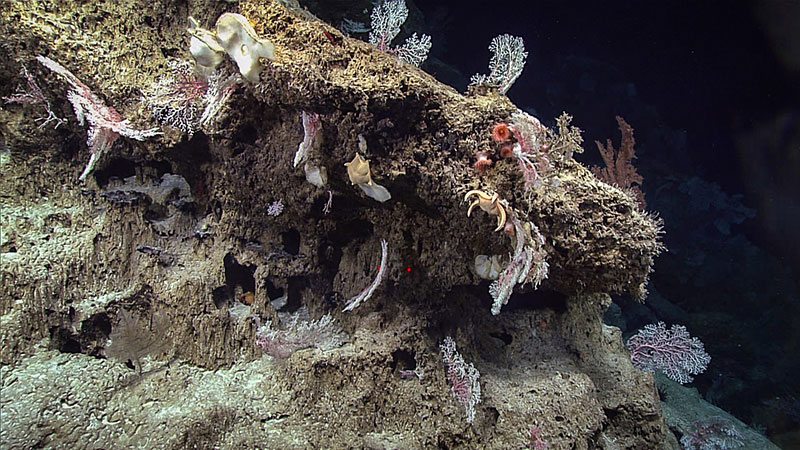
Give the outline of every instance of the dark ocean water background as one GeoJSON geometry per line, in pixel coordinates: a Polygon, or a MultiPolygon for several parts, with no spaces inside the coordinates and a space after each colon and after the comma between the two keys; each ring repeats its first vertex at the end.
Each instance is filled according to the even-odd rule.
{"type": "MultiPolygon", "coordinates": [[[[620,142],[615,116],[622,116],[635,130],[637,160],[633,162],[643,176],[648,209],[664,219],[668,252],[657,259],[645,305],[617,296],[607,318],[628,336],[642,326],[659,321],[685,325],[693,336],[700,337],[713,359],[707,370],[692,383],[706,399],[774,438],[790,442],[800,434],[800,288],[800,84],[800,1],[673,2],[444,1],[422,0],[407,2],[411,11],[400,39],[414,31],[432,35],[433,47],[423,69],[463,93],[473,73],[487,73],[488,45],[493,37],[505,33],[523,37],[529,54],[526,69],[507,94],[512,101],[550,126],[562,110],[574,115],[574,124],[584,130],[585,152],[576,159],[589,166],[602,164],[594,140],[620,142]]],[[[302,2],[327,22],[337,25],[343,17],[369,23],[370,1],[302,2]]]]}

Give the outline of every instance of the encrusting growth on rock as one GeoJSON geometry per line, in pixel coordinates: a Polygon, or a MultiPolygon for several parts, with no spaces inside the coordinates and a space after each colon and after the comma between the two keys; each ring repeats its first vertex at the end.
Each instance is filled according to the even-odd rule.
{"type": "MultiPolygon", "coordinates": [[[[531,419],[551,448],[589,448],[602,432],[623,448],[657,448],[667,436],[651,376],[633,368],[617,330],[601,322],[611,292],[642,292],[660,246],[657,222],[638,211],[630,197],[600,181],[570,156],[580,150],[580,134],[563,116],[552,131],[497,93],[508,83],[466,95],[311,16],[292,1],[254,0],[222,4],[203,0],[190,4],[197,19],[186,32],[186,8],[172,2],[53,2],[0,1],[0,31],[5,37],[0,68],[31,58],[31,46],[68,66],[103,98],[53,64],[89,123],[94,162],[108,161],[89,186],[73,182],[78,160],[69,144],[84,131],[73,125],[38,130],[28,108],[0,108],[7,154],[0,191],[16,193],[3,201],[0,279],[6,280],[0,308],[9,319],[2,330],[3,381],[3,441],[11,447],[134,447],[146,438],[157,446],[240,448],[520,448],[527,442],[531,419]],[[123,309],[143,318],[163,314],[174,353],[169,367],[126,386],[119,382],[136,371],[103,355],[123,309]],[[139,94],[173,73],[172,60],[182,61],[190,88],[213,88],[209,74],[220,73],[218,101],[196,101],[188,125],[134,145],[111,145],[118,136],[154,137],[161,131],[132,127],[153,120],[153,102],[138,102],[139,94]],[[469,364],[445,368],[437,347],[448,335],[469,364]],[[218,406],[232,419],[223,432],[209,433],[204,417],[218,406]],[[480,175],[473,166],[480,151],[495,161],[480,175]],[[478,207],[489,215],[493,229],[470,214],[478,207]],[[67,434],[38,425],[43,414],[67,434]],[[403,377],[412,368],[426,377],[403,377]],[[325,177],[306,168],[328,168],[325,177]],[[209,109],[207,123],[196,114],[209,109]]],[[[51,100],[59,98],[59,81],[42,83],[42,93],[51,100]]]]}

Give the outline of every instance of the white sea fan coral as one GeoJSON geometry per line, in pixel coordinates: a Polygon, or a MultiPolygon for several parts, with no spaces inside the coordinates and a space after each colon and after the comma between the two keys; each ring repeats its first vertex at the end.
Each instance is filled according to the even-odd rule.
{"type": "Polygon", "coordinates": [[[171,60],[168,64],[170,68],[170,73],[160,78],[143,96],[143,102],[148,106],[156,120],[163,125],[180,130],[191,136],[197,131],[202,99],[208,87],[207,83],[198,78],[195,74],[191,64],[187,61],[171,60]]]}
{"type": "Polygon", "coordinates": [[[424,34],[418,37],[416,33],[409,37],[403,45],[394,49],[391,48],[391,42],[400,33],[400,28],[408,17],[408,9],[404,0],[386,0],[376,5],[371,14],[371,29],[369,37],[369,42],[384,52],[396,53],[399,59],[410,64],[418,66],[424,62],[431,47],[431,37],[424,34]]]}
{"type": "Polygon", "coordinates": [[[287,358],[297,351],[308,348],[317,348],[324,351],[334,349],[343,345],[347,339],[341,328],[329,313],[316,320],[306,320],[307,311],[302,309],[287,320],[282,328],[274,328],[270,322],[259,328],[256,333],[257,343],[267,354],[279,358],[287,358]]]}
{"type": "Polygon", "coordinates": [[[479,381],[480,373],[472,363],[466,363],[462,356],[457,352],[456,345],[453,339],[448,335],[441,345],[441,350],[443,357],[443,361],[447,371],[447,376],[448,380],[451,384],[451,392],[459,404],[465,408],[467,423],[473,423],[476,411],[475,408],[481,401],[481,389],[479,381]]]}
{"type": "Polygon", "coordinates": [[[377,47],[382,51],[388,51],[392,40],[399,34],[400,28],[408,16],[408,9],[404,0],[388,0],[380,3],[374,8],[371,14],[371,29],[369,39],[369,43],[377,47]]]}
{"type": "Polygon", "coordinates": [[[221,70],[214,71],[207,77],[196,73],[192,64],[187,61],[174,60],[169,63],[170,73],[162,77],[143,94],[142,101],[151,111],[155,119],[162,125],[185,132],[190,138],[201,128],[209,129],[220,118],[220,114],[242,77],[237,73],[227,75],[221,70]]]}
{"type": "Polygon", "coordinates": [[[672,325],[668,330],[664,321],[659,323],[646,325],[627,341],[626,346],[631,352],[631,359],[634,366],[640,370],[650,372],[662,372],[669,378],[679,383],[683,384],[693,381],[693,376],[704,372],[711,360],[710,355],[705,352],[704,345],[698,338],[692,337],[683,325],[672,325]]]}
{"type": "Polygon", "coordinates": [[[430,36],[422,34],[419,38],[415,32],[413,35],[407,39],[405,43],[396,49],[399,59],[405,62],[418,67],[424,62],[432,45],[430,36]]]}
{"type": "Polygon", "coordinates": [[[491,42],[489,48],[494,53],[489,63],[490,75],[480,75],[476,74],[471,77],[471,85],[486,85],[497,88],[501,94],[506,94],[507,92],[522,72],[528,55],[524,48],[524,40],[520,37],[516,37],[506,34],[495,37],[491,42]]]}

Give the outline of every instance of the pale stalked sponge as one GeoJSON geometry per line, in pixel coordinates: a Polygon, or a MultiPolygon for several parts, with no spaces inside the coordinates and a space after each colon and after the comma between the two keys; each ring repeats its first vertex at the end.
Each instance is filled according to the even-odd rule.
{"type": "Polygon", "coordinates": [[[355,158],[350,162],[344,164],[347,168],[348,176],[352,184],[357,185],[363,190],[366,195],[380,202],[385,202],[391,198],[389,191],[384,187],[374,182],[371,177],[371,172],[369,166],[369,161],[364,159],[360,154],[356,153],[355,158]]]}
{"type": "Polygon", "coordinates": [[[251,82],[258,82],[260,73],[263,68],[259,58],[274,59],[274,46],[269,40],[259,38],[247,19],[243,15],[232,13],[224,13],[218,18],[214,32],[199,27],[197,22],[190,17],[190,25],[188,31],[191,35],[190,51],[198,65],[214,69],[221,61],[223,52],[228,54],[237,64],[242,75],[251,82]]]}

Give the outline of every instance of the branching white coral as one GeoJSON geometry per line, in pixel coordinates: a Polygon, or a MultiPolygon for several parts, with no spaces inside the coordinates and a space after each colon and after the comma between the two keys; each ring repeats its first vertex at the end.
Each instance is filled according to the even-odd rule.
{"type": "Polygon", "coordinates": [[[195,68],[188,61],[170,61],[170,73],[160,78],[143,96],[143,101],[151,111],[155,119],[163,125],[183,131],[190,137],[201,128],[212,126],[220,118],[220,112],[241,80],[241,76],[236,73],[226,76],[222,70],[216,70],[207,76],[195,72],[195,68]]]}
{"type": "Polygon", "coordinates": [[[286,322],[282,328],[274,328],[270,322],[258,328],[256,333],[257,343],[267,354],[279,358],[287,358],[297,351],[307,348],[317,348],[321,350],[329,350],[340,347],[347,340],[341,328],[329,314],[324,315],[318,320],[305,320],[305,314],[298,313],[291,316],[286,322]]]}
{"type": "Polygon", "coordinates": [[[220,112],[227,103],[230,97],[242,80],[240,74],[234,73],[227,76],[221,71],[217,71],[208,77],[208,87],[203,98],[202,102],[205,106],[199,121],[200,127],[206,127],[212,125],[218,121],[220,112]]]}
{"type": "Polygon", "coordinates": [[[408,17],[408,9],[404,0],[385,0],[376,5],[371,14],[371,29],[369,37],[369,42],[384,52],[391,53],[397,53],[399,60],[418,66],[424,62],[431,47],[431,37],[427,35],[417,36],[415,32],[402,46],[392,49],[391,42],[400,33],[400,28],[408,17]]]}
{"type": "Polygon", "coordinates": [[[196,77],[191,64],[186,61],[173,60],[169,62],[170,73],[160,78],[143,96],[143,102],[148,106],[156,120],[163,125],[183,131],[191,137],[197,130],[200,112],[200,102],[208,88],[207,84],[196,77]]]}
{"type": "Polygon", "coordinates": [[[465,408],[467,423],[472,423],[475,417],[476,407],[481,402],[481,389],[479,381],[480,373],[472,363],[466,363],[462,356],[458,353],[454,340],[448,335],[440,346],[444,364],[447,370],[447,377],[451,385],[451,391],[457,402],[465,408]]]}
{"type": "Polygon", "coordinates": [[[522,222],[513,209],[507,207],[509,222],[514,226],[513,238],[515,242],[515,248],[508,264],[501,273],[498,279],[491,284],[489,289],[494,301],[491,310],[493,315],[498,315],[502,307],[506,304],[516,285],[528,282],[532,283],[535,289],[548,275],[549,269],[544,248],[545,241],[543,236],[535,225],[531,222],[522,222]]]}
{"type": "Polygon", "coordinates": [[[400,28],[408,16],[408,9],[404,0],[387,0],[378,4],[373,10],[371,14],[371,29],[369,39],[370,43],[385,52],[389,50],[391,42],[400,32],[400,28]]]}
{"type": "Polygon", "coordinates": [[[528,53],[525,52],[523,39],[520,37],[516,37],[506,34],[495,37],[491,42],[489,48],[494,53],[489,63],[490,75],[473,75],[470,85],[486,85],[494,87],[502,94],[506,93],[521,74],[527,59],[528,53]]]}
{"type": "Polygon", "coordinates": [[[407,39],[405,43],[396,49],[399,59],[405,62],[418,67],[424,62],[432,45],[430,36],[422,34],[419,38],[415,32],[413,35],[407,39]]]}

